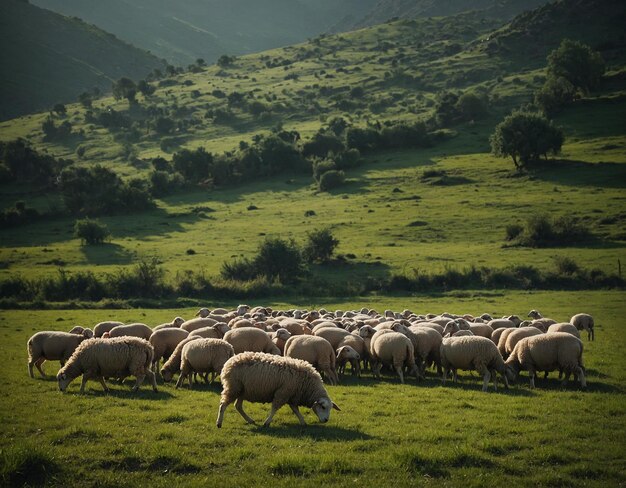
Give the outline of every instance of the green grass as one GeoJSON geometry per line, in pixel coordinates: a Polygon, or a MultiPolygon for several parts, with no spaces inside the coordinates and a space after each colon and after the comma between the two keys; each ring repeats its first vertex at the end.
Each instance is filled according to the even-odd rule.
{"type": "MultiPolygon", "coordinates": [[[[622,352],[626,345],[620,324],[625,311],[622,293],[617,292],[543,293],[490,292],[408,297],[370,297],[346,302],[301,300],[294,303],[272,303],[274,307],[323,306],[331,310],[370,307],[380,310],[409,308],[419,312],[517,313],[522,316],[533,307],[560,321],[582,310],[593,314],[598,324],[595,343],[584,340],[589,389],[582,391],[573,383],[563,390],[552,373],[551,379],[538,381],[538,389],[530,391],[526,375],[508,391],[481,393],[481,380],[476,374],[462,373],[460,384],[442,386],[432,373],[418,385],[412,378],[403,386],[391,374],[376,382],[367,371],[359,381],[347,376],[341,385],[327,388],[331,396],[343,411],[333,413],[328,424],[318,424],[310,410],[304,414],[309,426],[301,428],[288,408],[280,410],[269,430],[246,425],[231,406],[220,431],[215,426],[220,386],[201,386],[190,391],[165,384],[156,395],[145,385],[136,396],[130,393],[129,386],[111,385],[112,393],[106,396],[96,382],[89,382],[85,395],[78,395],[79,381],[75,381],[65,395],[58,391],[54,379],[31,379],[27,376],[25,342],[36,331],[50,329],[68,330],[75,324],[89,325],[104,319],[139,320],[154,326],[177,315],[190,318],[196,309],[157,310],[27,311],[1,312],[0,335],[6,360],[3,375],[4,394],[0,403],[0,421],[2,426],[0,479],[22,481],[20,467],[27,466],[41,479],[52,485],[99,486],[170,485],[203,486],[315,485],[324,484],[373,486],[430,484],[437,486],[450,485],[617,486],[626,482],[626,467],[622,453],[626,399],[626,366],[622,352]]],[[[263,420],[269,405],[250,404],[247,409],[252,418],[263,420]]],[[[57,371],[58,362],[46,365],[49,375],[57,371]]]]}

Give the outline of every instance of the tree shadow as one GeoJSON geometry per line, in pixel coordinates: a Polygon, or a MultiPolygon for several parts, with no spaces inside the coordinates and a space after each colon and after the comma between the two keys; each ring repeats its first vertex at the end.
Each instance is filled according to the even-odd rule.
{"type": "Polygon", "coordinates": [[[103,244],[94,246],[86,245],[82,246],[81,249],[86,258],[90,263],[107,264],[128,264],[133,262],[134,258],[133,254],[129,252],[123,247],[114,243],[105,243],[103,244]]]}
{"type": "Polygon", "coordinates": [[[338,441],[369,440],[374,439],[374,437],[358,430],[348,428],[333,426],[326,426],[322,424],[309,424],[302,427],[299,423],[294,425],[271,425],[270,427],[256,426],[251,430],[257,433],[275,437],[288,438],[308,438],[312,440],[338,441]]]}
{"type": "Polygon", "coordinates": [[[626,188],[626,165],[618,163],[610,162],[591,163],[582,161],[561,159],[538,163],[530,168],[531,174],[536,178],[544,181],[567,186],[585,187],[626,188]]]}

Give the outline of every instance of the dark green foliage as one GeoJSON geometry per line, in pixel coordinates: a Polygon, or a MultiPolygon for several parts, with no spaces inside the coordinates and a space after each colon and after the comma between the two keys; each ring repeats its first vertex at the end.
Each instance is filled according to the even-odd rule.
{"type": "Polygon", "coordinates": [[[114,109],[109,108],[95,114],[88,112],[86,116],[87,122],[93,122],[110,129],[129,128],[132,122],[130,118],[126,114],[114,110],[114,109]]]}
{"type": "Polygon", "coordinates": [[[172,172],[173,170],[172,166],[169,161],[161,157],[155,157],[151,162],[153,169],[157,171],[172,172]]]}
{"type": "Polygon", "coordinates": [[[345,147],[341,139],[335,135],[321,132],[317,132],[311,140],[303,144],[302,149],[302,154],[306,157],[316,156],[322,158],[326,157],[331,152],[336,154],[344,150],[345,147]]]}
{"type": "Polygon", "coordinates": [[[93,100],[92,96],[93,95],[88,92],[82,92],[78,97],[78,101],[83,107],[87,108],[91,108],[93,100]]]}
{"type": "Polygon", "coordinates": [[[119,100],[123,98],[127,99],[130,104],[135,103],[136,101],[137,86],[132,80],[126,77],[121,77],[117,82],[113,83],[112,88],[113,95],[115,99],[119,100]]]}
{"type": "Polygon", "coordinates": [[[217,63],[219,67],[226,68],[232,66],[235,61],[236,61],[236,57],[234,56],[222,55],[218,58],[217,63]]]}
{"type": "Polygon", "coordinates": [[[333,170],[337,170],[337,165],[333,159],[320,159],[318,160],[314,160],[312,165],[313,171],[313,176],[315,180],[319,183],[322,175],[327,172],[333,170]]]}
{"type": "Polygon", "coordinates": [[[52,178],[65,166],[72,163],[68,160],[58,160],[48,155],[40,154],[27,145],[23,139],[16,139],[16,140],[5,142],[0,142],[0,166],[6,168],[4,178],[6,181],[15,180],[20,182],[49,183],[52,178]]]}
{"type": "Polygon", "coordinates": [[[346,132],[346,143],[347,147],[356,149],[363,153],[372,151],[379,147],[380,141],[380,135],[377,129],[371,128],[349,127],[346,132]]]}
{"type": "Polygon", "coordinates": [[[349,125],[344,118],[340,117],[333,117],[328,123],[328,129],[337,136],[341,136],[345,131],[349,125]]]}
{"type": "Polygon", "coordinates": [[[474,121],[485,117],[488,111],[488,102],[484,96],[472,91],[469,91],[462,94],[458,99],[455,105],[457,111],[460,119],[463,121],[474,121]]]}
{"type": "Polygon", "coordinates": [[[44,134],[44,140],[49,142],[58,141],[64,141],[71,135],[72,131],[72,125],[68,120],[64,121],[57,126],[54,121],[52,117],[48,116],[42,124],[42,130],[44,134]]]}
{"type": "Polygon", "coordinates": [[[149,96],[153,94],[155,92],[156,88],[145,80],[140,80],[137,84],[137,90],[141,92],[144,96],[149,96]]]}
{"type": "Polygon", "coordinates": [[[542,109],[545,114],[550,115],[556,114],[566,105],[572,102],[579,97],[578,90],[566,79],[562,77],[554,77],[550,76],[546,81],[542,87],[535,93],[535,103],[542,109]]]}
{"type": "Polygon", "coordinates": [[[110,233],[106,225],[96,220],[86,218],[81,220],[76,220],[74,224],[74,236],[81,239],[81,243],[89,245],[96,245],[101,244],[109,237],[110,233]]]}
{"type": "Polygon", "coordinates": [[[568,39],[564,39],[558,48],[551,52],[548,58],[548,76],[555,78],[564,78],[574,86],[588,92],[596,87],[604,73],[605,67],[604,61],[599,53],[594,51],[588,46],[579,42],[568,39]]]}
{"type": "Polygon", "coordinates": [[[307,233],[307,240],[303,249],[303,257],[309,262],[328,262],[339,242],[334,236],[329,228],[324,229],[318,229],[307,233]]]}
{"type": "Polygon", "coordinates": [[[174,193],[184,187],[184,178],[178,173],[173,173],[170,171],[155,170],[150,173],[150,192],[153,197],[162,197],[174,193]]]}
{"type": "Polygon", "coordinates": [[[565,256],[555,256],[553,259],[555,267],[556,272],[561,275],[572,275],[577,272],[580,271],[580,267],[577,262],[573,259],[569,257],[565,256]]]}
{"type": "Polygon", "coordinates": [[[588,228],[576,218],[571,216],[563,216],[552,218],[544,214],[534,214],[527,218],[523,225],[515,224],[507,227],[507,240],[512,241],[519,246],[540,247],[571,246],[591,240],[592,235],[588,228]]]}
{"type": "Polygon", "coordinates": [[[58,103],[54,105],[52,111],[59,115],[65,115],[67,112],[67,110],[64,104],[60,103],[58,103]]]}
{"type": "Polygon", "coordinates": [[[411,125],[401,123],[386,125],[381,129],[379,139],[380,149],[399,149],[406,148],[427,147],[431,144],[426,127],[423,123],[418,122],[411,125]]]}
{"type": "Polygon", "coordinates": [[[547,157],[549,153],[555,154],[559,152],[564,140],[563,133],[542,115],[534,113],[518,111],[506,117],[503,122],[497,125],[494,133],[490,138],[492,153],[497,156],[504,157],[510,156],[518,169],[526,166],[531,163],[538,161],[541,156],[547,157]]]}
{"type": "Polygon", "coordinates": [[[345,176],[343,171],[331,170],[322,174],[319,180],[319,191],[327,191],[334,188],[341,186],[345,180],[345,176]]]}
{"type": "Polygon", "coordinates": [[[174,290],[164,282],[165,270],[159,264],[159,262],[154,258],[148,261],[142,260],[130,270],[120,269],[117,273],[111,274],[106,276],[107,287],[109,288],[111,296],[121,298],[134,297],[157,298],[170,295],[174,290]]]}
{"type": "Polygon", "coordinates": [[[36,209],[27,207],[24,201],[17,201],[13,208],[8,208],[0,212],[0,228],[12,227],[36,221],[40,216],[39,212],[36,209]]]}
{"type": "Polygon", "coordinates": [[[37,448],[31,448],[15,447],[0,453],[0,484],[4,486],[18,487],[19,486],[41,486],[49,484],[59,484],[59,478],[62,473],[61,466],[53,457],[37,448]]]}
{"type": "Polygon", "coordinates": [[[248,109],[250,113],[251,114],[256,117],[260,116],[264,113],[270,112],[271,110],[269,106],[262,102],[257,100],[255,100],[248,105],[248,109]]]}
{"type": "Polygon", "coordinates": [[[143,184],[136,181],[125,183],[112,171],[99,165],[88,168],[72,166],[62,170],[60,177],[60,189],[65,204],[70,213],[74,215],[98,215],[123,211],[131,211],[144,210],[152,207],[154,203],[143,184]]]}
{"type": "Polygon", "coordinates": [[[159,116],[156,120],[154,124],[155,131],[159,134],[170,134],[174,130],[175,126],[175,122],[169,117],[163,116],[159,116]]]}
{"type": "Polygon", "coordinates": [[[210,176],[210,170],[213,163],[213,155],[205,150],[203,146],[193,151],[186,149],[181,150],[173,155],[173,166],[183,177],[187,182],[197,183],[206,179],[210,176]]]}
{"type": "Polygon", "coordinates": [[[337,168],[341,170],[345,170],[353,168],[359,165],[361,158],[359,150],[352,148],[333,155],[333,159],[337,168]]]}

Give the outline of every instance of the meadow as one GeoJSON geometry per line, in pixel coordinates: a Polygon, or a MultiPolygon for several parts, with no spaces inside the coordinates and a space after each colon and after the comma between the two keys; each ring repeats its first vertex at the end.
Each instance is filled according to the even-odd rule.
{"type": "MultiPolygon", "coordinates": [[[[623,441],[626,406],[623,319],[623,292],[490,292],[465,296],[370,297],[344,302],[271,303],[276,308],[323,306],[329,310],[372,307],[378,310],[409,308],[418,312],[516,313],[523,315],[533,307],[560,321],[583,309],[595,316],[598,323],[595,342],[584,341],[588,386],[585,392],[573,381],[563,389],[553,373],[530,391],[526,373],[507,391],[501,385],[497,392],[482,393],[478,374],[463,372],[460,383],[443,386],[432,370],[419,384],[411,377],[404,386],[390,373],[377,382],[367,370],[359,380],[346,375],[339,386],[328,386],[330,395],[343,411],[334,411],[328,424],[319,424],[310,410],[304,413],[308,426],[300,427],[290,409],[282,408],[269,429],[246,425],[233,407],[227,411],[222,430],[215,427],[220,388],[219,383],[175,390],[172,384],[160,385],[156,394],[145,384],[138,394],[130,394],[130,381],[125,385],[111,384],[112,392],[104,395],[99,384],[90,382],[84,395],[78,394],[79,382],[75,381],[65,394],[59,392],[53,376],[59,363],[47,363],[48,379],[29,379],[26,366],[25,340],[36,331],[48,329],[68,330],[75,324],[89,325],[102,320],[142,321],[154,326],[176,315],[191,317],[196,309],[4,311],[0,318],[0,332],[5,357],[0,405],[2,469],[0,479],[3,485],[134,486],[138,485],[233,486],[353,485],[444,486],[619,486],[626,481],[623,441]]],[[[268,405],[250,404],[247,411],[257,422],[267,415],[268,405]]],[[[235,303],[209,304],[231,306],[235,303]]]]}

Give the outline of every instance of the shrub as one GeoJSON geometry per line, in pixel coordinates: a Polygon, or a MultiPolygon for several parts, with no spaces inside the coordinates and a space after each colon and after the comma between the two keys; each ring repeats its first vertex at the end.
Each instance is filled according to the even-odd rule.
{"type": "Polygon", "coordinates": [[[458,99],[455,105],[455,108],[458,114],[459,120],[468,121],[477,120],[484,117],[487,113],[487,102],[484,96],[472,91],[469,91],[462,94],[458,99]]]}
{"type": "Polygon", "coordinates": [[[327,191],[334,188],[341,186],[345,180],[345,176],[343,171],[331,170],[322,174],[319,181],[319,191],[327,191]]]}
{"type": "Polygon", "coordinates": [[[42,124],[42,130],[44,134],[44,141],[64,141],[71,135],[72,131],[72,127],[71,123],[67,120],[63,122],[57,127],[52,117],[48,116],[42,124]]]}
{"type": "Polygon", "coordinates": [[[311,140],[305,143],[302,147],[302,154],[306,157],[316,156],[322,158],[326,157],[331,152],[338,153],[344,150],[344,145],[337,135],[317,132],[311,140]]]}
{"type": "Polygon", "coordinates": [[[594,51],[588,46],[577,41],[573,41],[569,39],[563,39],[559,47],[550,53],[548,57],[548,75],[556,78],[563,77],[574,86],[580,88],[586,92],[596,87],[604,73],[605,67],[604,61],[599,53],[594,51]]]}
{"type": "Polygon", "coordinates": [[[162,116],[157,118],[154,124],[155,131],[159,134],[169,134],[174,130],[175,126],[175,122],[169,117],[162,116]]]}
{"type": "Polygon", "coordinates": [[[89,245],[95,245],[102,244],[106,238],[110,235],[107,226],[101,223],[97,220],[87,219],[76,220],[74,224],[74,236],[81,239],[81,243],[89,245]]]}
{"type": "Polygon", "coordinates": [[[176,192],[184,186],[184,181],[182,177],[179,173],[171,173],[164,171],[156,171],[156,170],[150,173],[149,182],[150,180],[150,193],[155,197],[162,197],[176,192]]]}
{"type": "Polygon", "coordinates": [[[204,147],[200,147],[195,150],[184,149],[174,154],[172,160],[173,166],[183,177],[187,181],[196,183],[202,181],[210,176],[210,167],[213,162],[213,155],[206,151],[204,147]]]}
{"type": "Polygon", "coordinates": [[[506,239],[507,241],[511,241],[515,239],[521,234],[524,229],[523,225],[517,224],[510,224],[506,226],[506,239]]]}
{"type": "Polygon", "coordinates": [[[544,113],[548,115],[552,115],[560,111],[566,105],[574,101],[578,96],[578,90],[566,79],[562,77],[554,77],[550,76],[546,81],[542,87],[535,93],[535,102],[537,106],[541,108],[544,113]]]}
{"type": "Polygon", "coordinates": [[[516,241],[517,245],[533,247],[568,246],[589,240],[592,236],[587,227],[574,217],[568,216],[556,217],[552,219],[547,214],[535,214],[528,217],[523,225],[515,224],[507,227],[507,240],[516,241]],[[509,227],[513,227],[514,231],[509,235],[509,227]]]}
{"type": "Polygon", "coordinates": [[[553,258],[555,269],[558,274],[565,275],[571,275],[579,271],[580,268],[576,261],[571,258],[564,256],[557,256],[553,258]]]}
{"type": "Polygon", "coordinates": [[[321,262],[325,262],[329,261],[333,253],[339,242],[333,235],[331,229],[320,229],[307,233],[307,241],[303,250],[303,255],[308,262],[313,262],[317,261],[321,262]]]}
{"type": "Polygon", "coordinates": [[[336,165],[334,161],[330,159],[323,159],[321,160],[314,160],[312,167],[313,169],[313,176],[316,181],[319,182],[323,174],[329,171],[337,169],[336,165]]]}

